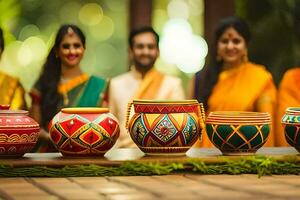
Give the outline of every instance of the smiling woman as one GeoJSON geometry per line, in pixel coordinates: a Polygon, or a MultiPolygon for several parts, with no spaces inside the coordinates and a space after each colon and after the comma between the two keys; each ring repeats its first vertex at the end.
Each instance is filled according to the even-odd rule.
{"type": "MultiPolygon", "coordinates": [[[[266,70],[264,66],[252,63],[248,61],[248,44],[250,40],[250,32],[246,23],[241,19],[237,17],[229,17],[220,21],[215,32],[215,46],[211,48],[210,63],[205,68],[196,74],[192,88],[192,97],[196,98],[199,102],[203,102],[207,111],[207,114],[213,111],[246,111],[267,112],[274,116],[276,100],[276,89],[271,74],[266,70]]],[[[205,134],[201,146],[210,147],[212,146],[205,134]]],[[[274,142],[273,132],[272,131],[266,145],[273,146],[274,142]]]]}
{"type": "MultiPolygon", "coordinates": [[[[47,130],[48,123],[59,110],[64,107],[92,107],[99,106],[103,103],[103,99],[107,86],[106,80],[93,76],[89,76],[81,71],[80,67],[80,63],[84,55],[85,49],[85,37],[82,31],[75,25],[68,24],[61,26],[56,35],[55,43],[50,52],[43,67],[43,72],[31,91],[32,102],[31,113],[33,118],[39,122],[44,129],[47,130]]],[[[52,143],[46,142],[46,145],[41,144],[42,148],[38,151],[48,151],[52,148],[48,146],[52,143]]],[[[44,134],[44,138],[48,139],[48,136],[44,134]]]]}

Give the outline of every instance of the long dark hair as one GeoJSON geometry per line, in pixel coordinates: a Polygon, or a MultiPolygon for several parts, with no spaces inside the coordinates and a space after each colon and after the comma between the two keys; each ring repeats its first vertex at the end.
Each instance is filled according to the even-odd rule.
{"type": "Polygon", "coordinates": [[[3,32],[1,28],[0,29],[0,47],[1,51],[0,56],[3,51],[4,49],[4,41],[3,32]]]}
{"type": "Polygon", "coordinates": [[[62,97],[58,92],[58,86],[61,76],[61,61],[59,57],[57,57],[56,52],[57,52],[62,41],[64,37],[70,30],[74,32],[80,39],[85,48],[85,37],[82,31],[75,25],[70,24],[66,24],[61,26],[58,31],[56,35],[55,42],[48,55],[45,63],[43,67],[42,73],[39,80],[40,85],[41,99],[41,112],[42,120],[41,118],[42,127],[47,127],[48,123],[54,116],[58,111],[58,104],[62,97]]]}
{"type": "Polygon", "coordinates": [[[210,56],[208,64],[203,68],[200,72],[196,73],[195,84],[194,98],[203,103],[205,108],[208,109],[208,100],[213,88],[217,81],[223,65],[223,62],[217,60],[217,47],[218,41],[222,35],[228,28],[233,27],[244,39],[247,45],[250,41],[251,35],[249,28],[245,21],[240,18],[235,16],[231,16],[223,19],[220,21],[215,31],[215,37],[213,46],[210,51],[210,56]]]}

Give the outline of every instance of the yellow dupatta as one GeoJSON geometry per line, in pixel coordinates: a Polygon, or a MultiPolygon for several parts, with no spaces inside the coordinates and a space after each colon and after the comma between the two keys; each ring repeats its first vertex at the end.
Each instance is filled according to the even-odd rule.
{"type": "Polygon", "coordinates": [[[157,95],[162,83],[163,79],[164,79],[164,75],[155,69],[154,68],[147,72],[147,73],[142,81],[142,82],[139,88],[136,92],[134,96],[134,99],[155,99],[156,95],[157,95]]]}
{"type": "MultiPolygon", "coordinates": [[[[276,89],[272,79],[272,75],[262,66],[248,62],[242,64],[235,68],[226,70],[220,73],[217,83],[216,83],[208,100],[208,109],[207,114],[212,111],[247,111],[268,112],[274,117],[274,111],[276,100],[276,89]]],[[[208,139],[206,133],[203,136],[202,142],[200,142],[200,146],[209,147],[213,147],[212,143],[208,139]]],[[[266,146],[273,146],[274,140],[272,130],[269,137],[266,146]]]]}
{"type": "Polygon", "coordinates": [[[285,139],[284,132],[283,128],[281,124],[281,119],[285,113],[286,108],[289,107],[300,107],[300,67],[298,67],[289,70],[285,73],[281,82],[279,86],[278,97],[278,110],[276,118],[278,118],[276,120],[277,134],[275,138],[275,145],[278,146],[289,146],[285,139]]]}

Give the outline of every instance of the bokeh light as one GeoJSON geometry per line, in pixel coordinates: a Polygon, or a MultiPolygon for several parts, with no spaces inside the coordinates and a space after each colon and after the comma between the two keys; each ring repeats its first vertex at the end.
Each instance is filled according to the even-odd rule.
{"type": "Polygon", "coordinates": [[[203,14],[204,12],[204,1],[202,0],[191,0],[193,1],[188,1],[189,6],[190,10],[190,14],[194,16],[199,16],[203,14]]]}
{"type": "Polygon", "coordinates": [[[168,12],[168,16],[171,18],[177,18],[188,19],[189,15],[189,8],[187,4],[184,0],[171,0],[167,8],[168,12]]]}
{"type": "Polygon", "coordinates": [[[24,67],[25,66],[29,65],[32,61],[33,55],[33,53],[30,48],[28,44],[23,43],[20,48],[17,54],[17,58],[19,65],[24,67]]]}
{"type": "Polygon", "coordinates": [[[102,20],[98,24],[94,26],[90,26],[89,29],[90,32],[93,37],[98,41],[102,41],[106,40],[110,38],[114,32],[114,24],[113,20],[109,17],[105,16],[103,16],[102,20]]]}
{"type": "Polygon", "coordinates": [[[29,24],[29,25],[24,26],[21,30],[19,34],[19,35],[18,39],[22,41],[27,39],[29,37],[33,36],[38,35],[40,34],[40,30],[37,26],[33,24],[29,24]]]}
{"type": "Polygon", "coordinates": [[[168,21],[164,29],[160,45],[161,54],[161,58],[168,63],[174,64],[182,71],[186,73],[193,73],[199,71],[204,65],[204,61],[208,51],[208,47],[207,44],[203,38],[197,35],[193,34],[192,29],[190,25],[186,20],[180,19],[175,19],[168,21]]]}
{"type": "Polygon", "coordinates": [[[103,11],[100,5],[96,3],[88,3],[81,7],[80,11],[79,12],[79,19],[81,22],[81,23],[86,25],[91,26],[98,24],[102,19],[103,15],[103,11]]]}
{"type": "Polygon", "coordinates": [[[152,12],[154,13],[153,16],[154,16],[153,19],[153,25],[154,23],[153,27],[154,29],[160,32],[162,31],[165,24],[168,20],[168,15],[166,10],[162,9],[156,9],[152,12]]]}
{"type": "Polygon", "coordinates": [[[81,66],[83,67],[84,71],[89,73],[92,74],[100,75],[105,77],[109,77],[116,68],[115,68],[120,58],[119,52],[117,50],[114,46],[108,43],[103,43],[99,45],[98,45],[93,48],[93,51],[87,49],[87,53],[89,53],[89,58],[84,58],[84,59],[81,66]],[[96,63],[101,63],[101,65],[97,65],[95,66],[96,63]]]}
{"type": "Polygon", "coordinates": [[[105,3],[109,9],[113,11],[120,12],[126,10],[127,5],[126,7],[127,4],[128,6],[128,0],[105,0],[105,3]]]}
{"type": "Polygon", "coordinates": [[[77,2],[72,1],[72,2],[65,3],[61,8],[59,12],[60,20],[64,22],[65,23],[76,23],[78,18],[78,13],[81,8],[81,4],[77,2]]]}
{"type": "Polygon", "coordinates": [[[17,57],[16,59],[17,53],[15,52],[18,52],[22,45],[22,42],[20,41],[16,41],[9,43],[7,46],[6,44],[5,50],[2,55],[1,60],[1,70],[2,70],[10,74],[14,75],[18,74],[18,67],[17,67],[19,64],[17,57]]]}
{"type": "Polygon", "coordinates": [[[53,14],[44,14],[40,16],[37,20],[37,26],[40,27],[41,31],[44,33],[49,33],[49,29],[52,33],[54,29],[53,28],[53,24],[58,24],[59,22],[59,20],[57,16],[53,14]]]}
{"type": "MultiPolygon", "coordinates": [[[[31,56],[32,54],[31,62],[39,62],[44,61],[42,60],[46,57],[47,51],[47,47],[44,41],[39,37],[30,37],[24,41],[22,46],[26,46],[30,48],[31,56]]],[[[22,62],[22,59],[20,59],[19,61],[23,66],[22,62]]],[[[20,52],[19,53],[20,55],[20,52]]]]}

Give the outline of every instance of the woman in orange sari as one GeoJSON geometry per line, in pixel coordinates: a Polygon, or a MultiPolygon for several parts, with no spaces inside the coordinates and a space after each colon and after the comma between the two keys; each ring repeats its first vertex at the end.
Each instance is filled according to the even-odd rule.
{"type": "Polygon", "coordinates": [[[276,125],[278,137],[275,138],[275,145],[278,146],[289,146],[287,142],[286,141],[283,128],[281,124],[281,119],[285,113],[286,108],[291,107],[300,107],[300,67],[296,67],[291,69],[290,69],[286,72],[285,73],[280,83],[278,93],[278,108],[276,125]]]}
{"type": "MultiPolygon", "coordinates": [[[[273,82],[272,75],[266,70],[264,66],[252,63],[248,61],[248,45],[250,38],[250,32],[246,23],[241,19],[237,17],[229,17],[220,21],[215,33],[215,45],[211,52],[209,66],[204,67],[201,71],[196,74],[193,83],[193,95],[199,102],[203,102],[206,109],[207,114],[212,111],[246,111],[269,112],[273,117],[276,101],[276,88],[273,82]]],[[[204,147],[211,147],[213,146],[205,133],[199,146],[204,147]]],[[[274,137],[272,131],[265,146],[274,146],[274,137]]]]}

